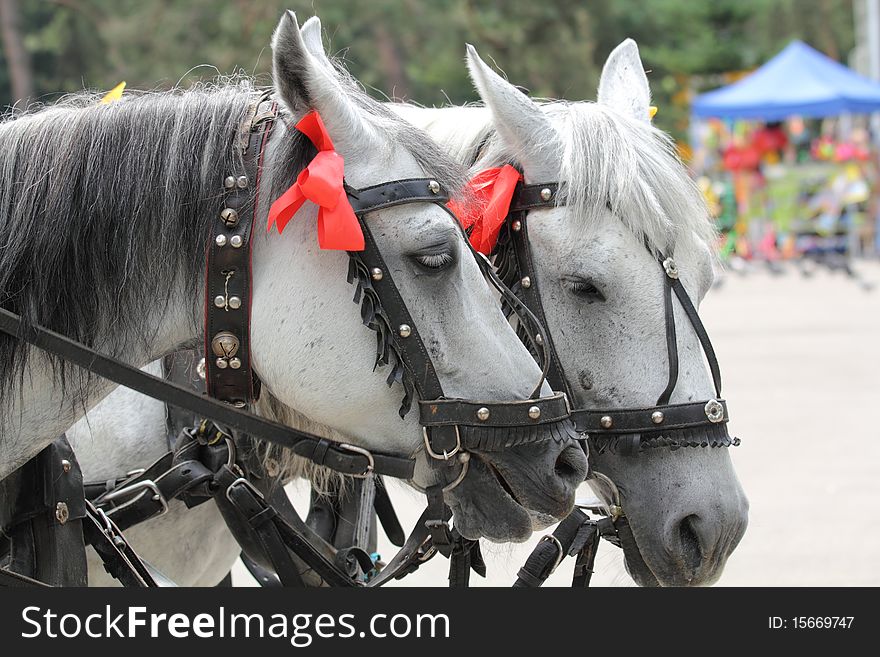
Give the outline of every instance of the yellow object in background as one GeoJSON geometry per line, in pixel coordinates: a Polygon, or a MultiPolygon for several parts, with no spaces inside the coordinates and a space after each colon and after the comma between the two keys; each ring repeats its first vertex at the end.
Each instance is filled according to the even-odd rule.
{"type": "Polygon", "coordinates": [[[126,82],[124,81],[116,86],[111,90],[101,99],[100,104],[108,104],[120,99],[126,86],[126,82]]]}
{"type": "Polygon", "coordinates": [[[653,119],[657,113],[658,109],[656,106],[650,106],[649,109],[649,119],[653,119]]]}

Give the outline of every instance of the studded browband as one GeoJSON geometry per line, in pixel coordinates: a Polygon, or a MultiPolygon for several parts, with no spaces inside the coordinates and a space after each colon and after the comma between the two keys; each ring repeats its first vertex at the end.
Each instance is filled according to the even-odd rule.
{"type": "MultiPolygon", "coordinates": [[[[715,425],[723,425],[729,421],[726,401],[721,398],[721,378],[717,358],[706,331],[693,304],[679,279],[679,273],[674,260],[658,253],[658,259],[664,271],[664,295],[669,371],[668,383],[655,406],[643,408],[589,409],[572,408],[571,415],[577,430],[594,438],[599,437],[626,434],[655,434],[715,425]],[[679,300],[703,348],[712,375],[716,398],[692,403],[668,404],[678,377],[678,357],[672,298],[673,292],[679,300]]],[[[555,207],[560,204],[558,183],[525,184],[521,182],[515,190],[504,230],[499,238],[499,251],[511,249],[519,279],[514,285],[516,292],[544,326],[548,326],[544,312],[528,237],[527,215],[529,210],[555,207]]],[[[572,392],[553,343],[552,336],[548,330],[542,337],[552,356],[547,378],[554,390],[563,390],[572,398],[572,392]]],[[[731,439],[730,444],[738,444],[738,439],[731,439]]]]}

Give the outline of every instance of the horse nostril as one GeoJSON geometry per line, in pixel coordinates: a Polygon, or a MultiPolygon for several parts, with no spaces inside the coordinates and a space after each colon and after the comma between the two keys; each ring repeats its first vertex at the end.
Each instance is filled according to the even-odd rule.
{"type": "Polygon", "coordinates": [[[682,559],[692,572],[696,573],[702,564],[702,549],[696,526],[698,519],[696,515],[689,515],[681,521],[678,528],[681,553],[682,559]]]}
{"type": "Polygon", "coordinates": [[[587,465],[583,450],[579,447],[567,446],[559,455],[556,461],[554,470],[556,475],[561,479],[567,482],[572,482],[575,486],[581,483],[585,479],[587,472],[587,465]]]}

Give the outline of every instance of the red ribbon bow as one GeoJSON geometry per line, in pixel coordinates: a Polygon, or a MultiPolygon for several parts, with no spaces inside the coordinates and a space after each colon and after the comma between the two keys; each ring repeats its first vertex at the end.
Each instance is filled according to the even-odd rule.
{"type": "Polygon", "coordinates": [[[279,234],[283,231],[288,222],[308,199],[319,206],[318,219],[318,238],[321,249],[360,251],[365,248],[364,236],[356,216],[350,204],[343,184],[344,176],[344,159],[335,150],[331,139],[318,113],[313,111],[300,120],[295,127],[309,138],[319,151],[309,164],[298,176],[296,182],[274,201],[269,212],[267,230],[271,230],[273,224],[277,225],[279,234]]]}
{"type": "Polygon", "coordinates": [[[452,201],[448,204],[466,230],[471,229],[470,241],[475,250],[488,255],[493,251],[501,228],[508,214],[514,191],[522,176],[512,165],[483,170],[468,182],[468,187],[473,201],[466,206],[452,201]]]}

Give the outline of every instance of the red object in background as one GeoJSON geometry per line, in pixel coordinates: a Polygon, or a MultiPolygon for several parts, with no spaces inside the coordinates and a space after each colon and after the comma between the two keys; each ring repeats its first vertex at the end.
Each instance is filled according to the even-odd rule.
{"type": "Polygon", "coordinates": [[[761,153],[754,144],[748,144],[750,145],[739,147],[731,145],[724,150],[722,160],[725,169],[733,171],[757,170],[761,159],[761,153]]]}
{"type": "Polygon", "coordinates": [[[781,151],[787,146],[788,142],[787,136],[780,126],[768,126],[761,129],[754,133],[752,140],[754,147],[763,155],[768,153],[781,151]]]}

